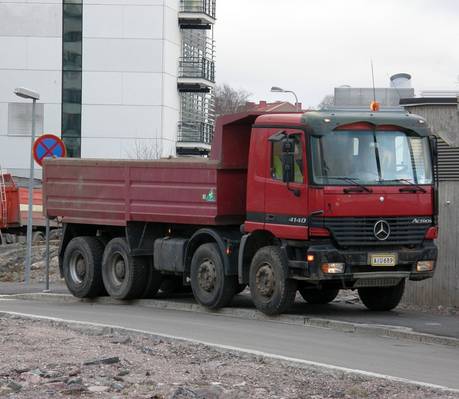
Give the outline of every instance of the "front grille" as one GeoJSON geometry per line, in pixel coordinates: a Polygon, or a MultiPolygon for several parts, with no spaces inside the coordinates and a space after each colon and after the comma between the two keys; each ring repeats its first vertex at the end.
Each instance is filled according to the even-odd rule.
{"type": "Polygon", "coordinates": [[[349,246],[388,245],[421,245],[427,230],[432,224],[423,224],[413,223],[413,220],[420,217],[412,217],[342,217],[338,218],[322,217],[312,217],[311,224],[312,227],[326,227],[331,233],[333,238],[337,241],[338,245],[345,247],[349,246]],[[382,241],[377,239],[374,234],[374,228],[376,223],[382,220],[386,221],[390,227],[390,234],[388,238],[382,241]]]}

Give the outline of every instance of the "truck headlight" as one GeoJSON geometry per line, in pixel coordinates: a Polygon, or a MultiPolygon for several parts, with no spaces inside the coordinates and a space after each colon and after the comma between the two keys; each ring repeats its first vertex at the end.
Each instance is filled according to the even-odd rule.
{"type": "Polygon", "coordinates": [[[425,260],[421,261],[418,261],[417,264],[416,268],[417,272],[422,272],[431,271],[434,269],[435,261],[431,260],[425,260]]]}
{"type": "Polygon", "coordinates": [[[327,274],[335,274],[344,273],[345,267],[345,263],[323,263],[321,267],[322,271],[327,274]]]}

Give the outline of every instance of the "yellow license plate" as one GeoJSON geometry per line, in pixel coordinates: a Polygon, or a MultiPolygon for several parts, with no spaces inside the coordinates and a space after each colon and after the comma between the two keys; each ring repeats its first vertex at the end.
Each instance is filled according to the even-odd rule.
{"type": "Polygon", "coordinates": [[[370,265],[376,267],[392,267],[396,265],[397,263],[397,258],[396,254],[371,254],[370,257],[370,265]]]}

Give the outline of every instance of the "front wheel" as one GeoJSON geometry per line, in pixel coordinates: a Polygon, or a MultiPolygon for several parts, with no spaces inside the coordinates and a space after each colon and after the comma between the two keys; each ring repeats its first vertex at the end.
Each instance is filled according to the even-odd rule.
{"type": "Polygon", "coordinates": [[[252,299],[257,309],[268,315],[274,315],[284,313],[293,303],[295,298],[297,287],[296,281],[288,278],[288,262],[282,254],[280,248],[275,246],[268,246],[260,249],[255,255],[252,261],[250,269],[249,284],[252,299]]]}
{"type": "Polygon", "coordinates": [[[209,308],[214,309],[220,308],[228,305],[234,296],[237,289],[237,277],[225,275],[223,261],[217,244],[213,243],[207,243],[202,245],[197,249],[192,258],[190,274],[192,291],[195,298],[200,304],[209,308]]]}
{"type": "Polygon", "coordinates": [[[399,303],[403,295],[405,286],[405,279],[402,279],[399,284],[395,286],[387,287],[377,287],[359,288],[358,290],[359,296],[361,300],[366,307],[371,310],[380,311],[388,311],[394,309],[399,303]]]}

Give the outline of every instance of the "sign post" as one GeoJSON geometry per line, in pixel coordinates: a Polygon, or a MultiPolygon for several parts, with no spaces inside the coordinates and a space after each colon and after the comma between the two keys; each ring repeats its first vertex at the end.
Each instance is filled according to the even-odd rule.
{"type": "MultiPolygon", "coordinates": [[[[41,166],[46,158],[61,158],[66,156],[66,147],[62,140],[57,136],[49,134],[46,134],[39,137],[35,142],[33,146],[33,157],[37,163],[41,166]]],[[[50,255],[49,240],[50,242],[50,223],[49,218],[45,214],[46,226],[46,244],[45,265],[46,269],[45,284],[46,282],[45,292],[49,292],[49,277],[50,255]]],[[[30,206],[29,211],[29,215],[32,214],[30,206]]]]}
{"type": "Polygon", "coordinates": [[[44,292],[49,292],[49,273],[50,253],[50,247],[49,249],[50,241],[50,222],[48,217],[46,217],[46,243],[45,268],[46,266],[45,272],[46,276],[45,277],[45,288],[44,292]]]}

